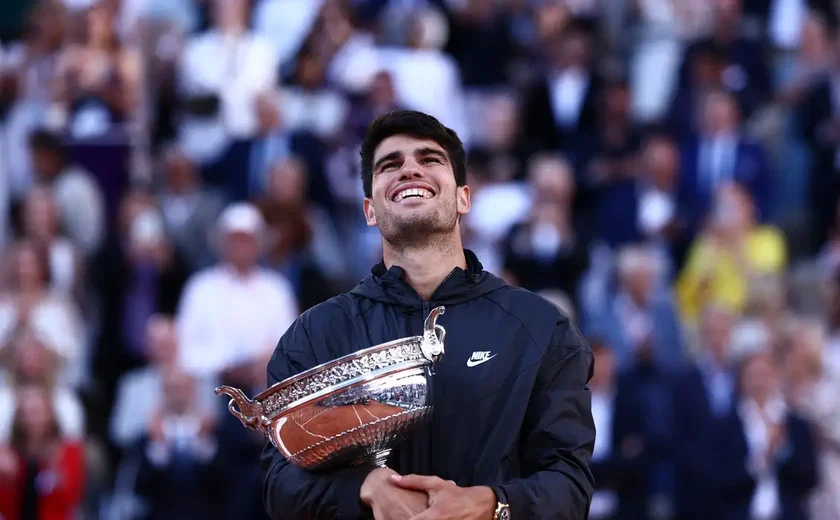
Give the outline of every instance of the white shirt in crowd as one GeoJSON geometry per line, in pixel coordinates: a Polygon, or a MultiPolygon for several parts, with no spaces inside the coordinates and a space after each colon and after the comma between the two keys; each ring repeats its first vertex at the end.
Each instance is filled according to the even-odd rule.
{"type": "Polygon", "coordinates": [[[260,268],[244,278],[237,274],[229,266],[220,265],[201,272],[190,279],[184,291],[177,317],[177,324],[180,341],[179,363],[185,371],[196,377],[212,377],[229,368],[255,360],[274,348],[281,337],[299,314],[296,297],[290,284],[282,275],[260,268]]]}
{"type": "Polygon", "coordinates": [[[323,0],[260,0],[255,3],[252,17],[253,27],[257,33],[271,40],[278,55],[279,63],[283,64],[292,60],[314,25],[323,4],[323,0]]]}
{"type": "Polygon", "coordinates": [[[90,254],[97,250],[101,244],[105,233],[105,203],[104,196],[95,179],[86,171],[78,167],[71,167],[60,174],[56,179],[54,185],[54,190],[61,221],[68,233],[70,239],[85,253],[90,254]]]}
{"type": "Polygon", "coordinates": [[[180,61],[179,80],[182,93],[189,96],[219,95],[220,104],[219,113],[216,117],[186,119],[181,129],[182,144],[192,157],[201,160],[222,152],[231,139],[247,139],[255,136],[258,129],[256,103],[259,96],[276,89],[279,72],[278,55],[271,41],[253,32],[246,32],[239,35],[226,35],[214,29],[190,38],[186,44],[180,61]]]}
{"type": "Polygon", "coordinates": [[[772,461],[767,459],[766,454],[771,441],[771,427],[782,424],[786,416],[786,406],[783,397],[777,396],[769,401],[762,409],[755,401],[749,400],[742,402],[739,408],[739,413],[743,422],[748,449],[748,469],[756,479],[757,483],[751,502],[750,511],[752,520],[769,520],[777,517],[781,510],[778,478],[772,461]]]}
{"type": "MultiPolygon", "coordinates": [[[[608,459],[612,454],[612,432],[614,412],[614,393],[595,389],[592,393],[592,414],[598,433],[595,444],[592,459],[597,462],[608,459]]],[[[612,490],[597,490],[593,497],[589,515],[593,519],[608,518],[615,513],[618,505],[618,497],[612,490]]]]}

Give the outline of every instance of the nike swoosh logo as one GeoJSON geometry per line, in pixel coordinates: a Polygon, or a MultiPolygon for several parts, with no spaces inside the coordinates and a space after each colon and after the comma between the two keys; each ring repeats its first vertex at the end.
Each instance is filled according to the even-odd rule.
{"type": "Polygon", "coordinates": [[[491,356],[480,360],[474,360],[470,359],[466,362],[468,367],[473,367],[479,365],[488,361],[494,358],[498,354],[495,354],[491,356]]]}

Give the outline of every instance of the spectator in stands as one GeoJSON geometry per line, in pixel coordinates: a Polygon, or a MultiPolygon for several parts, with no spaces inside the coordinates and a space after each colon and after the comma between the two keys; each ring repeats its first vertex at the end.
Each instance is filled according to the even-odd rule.
{"type": "Polygon", "coordinates": [[[101,190],[92,176],[82,168],[73,165],[68,156],[68,151],[58,135],[44,130],[38,130],[31,134],[29,142],[34,178],[38,182],[51,186],[56,198],[61,226],[73,242],[84,254],[89,255],[98,249],[106,232],[104,198],[101,190]]]}
{"type": "Polygon", "coordinates": [[[686,142],[682,152],[683,156],[679,203],[686,213],[688,230],[692,236],[701,228],[713,205],[716,193],[722,185],[735,181],[745,187],[755,206],[754,217],[758,222],[766,222],[769,217],[770,201],[770,178],[765,151],[762,147],[749,139],[743,132],[740,113],[734,98],[725,92],[717,91],[706,95],[702,103],[703,122],[696,135],[686,142]]]}
{"type": "Polygon", "coordinates": [[[589,318],[586,328],[593,334],[606,339],[608,343],[615,351],[619,371],[631,370],[639,357],[647,357],[662,372],[672,372],[682,368],[684,357],[682,332],[673,299],[669,292],[661,290],[662,262],[652,249],[635,246],[627,246],[617,253],[617,287],[614,294],[604,302],[600,312],[589,318]],[[640,350],[649,351],[641,354],[640,350]]]}
{"type": "Polygon", "coordinates": [[[0,515],[11,520],[22,520],[30,518],[57,520],[72,520],[79,515],[85,481],[85,469],[84,448],[80,442],[64,438],[57,426],[53,403],[47,390],[36,385],[19,388],[11,441],[0,449],[0,515]]]}
{"type": "Polygon", "coordinates": [[[741,393],[737,409],[735,425],[740,427],[740,436],[729,433],[725,444],[717,448],[735,460],[730,473],[720,475],[719,479],[732,482],[733,486],[721,518],[749,518],[759,520],[779,518],[785,520],[803,520],[809,518],[808,497],[818,482],[817,453],[812,425],[788,407],[782,394],[777,359],[772,351],[763,351],[749,356],[742,365],[740,379],[741,393]],[[733,485],[739,480],[743,480],[741,490],[733,485]]]}
{"type": "Polygon", "coordinates": [[[49,347],[49,337],[39,333],[38,329],[23,329],[2,349],[7,361],[0,391],[0,443],[8,443],[12,437],[15,411],[17,407],[18,390],[23,387],[36,385],[48,391],[58,430],[64,438],[78,440],[83,439],[86,432],[86,414],[81,401],[73,389],[60,380],[61,359],[54,348],[49,347]]]}
{"type": "Polygon", "coordinates": [[[66,46],[59,57],[55,90],[55,102],[53,106],[58,127],[78,139],[100,137],[120,126],[137,120],[140,96],[141,66],[140,56],[121,42],[116,27],[117,11],[110,3],[95,3],[86,10],[84,20],[85,25],[82,40],[66,46]]]}
{"type": "Polygon", "coordinates": [[[84,288],[85,264],[84,259],[75,245],[60,233],[57,204],[53,191],[46,187],[37,187],[30,191],[25,198],[22,217],[24,237],[48,255],[49,277],[52,289],[58,293],[74,299],[82,307],[85,302],[84,288]]]}
{"type": "Polygon", "coordinates": [[[597,128],[592,132],[578,134],[575,150],[580,171],[581,192],[576,204],[583,207],[590,206],[595,215],[598,236],[611,247],[615,248],[641,239],[635,220],[625,217],[633,212],[637,193],[638,155],[642,137],[631,118],[629,89],[627,81],[619,78],[608,82],[602,87],[597,128]]]}
{"type": "Polygon", "coordinates": [[[219,192],[202,185],[197,167],[176,144],[163,152],[164,173],[159,197],[161,214],[164,220],[167,234],[178,253],[184,260],[187,269],[191,272],[208,267],[214,263],[216,255],[211,243],[211,235],[210,231],[224,208],[224,198],[219,192]]]}
{"type": "Polygon", "coordinates": [[[675,265],[681,265],[687,243],[685,221],[677,200],[682,164],[682,159],[679,149],[673,139],[664,133],[655,133],[647,137],[642,147],[635,193],[635,223],[642,239],[650,243],[672,260],[672,264],[667,266],[666,276],[670,279],[675,265]]]}
{"type": "Polygon", "coordinates": [[[597,124],[597,103],[599,99],[600,82],[593,61],[593,45],[591,33],[581,24],[573,24],[560,31],[555,32],[546,43],[544,51],[549,62],[549,71],[540,77],[526,92],[523,105],[522,131],[523,149],[530,153],[541,151],[573,151],[574,137],[579,132],[591,131],[597,124]]]}
{"type": "Polygon", "coordinates": [[[737,372],[728,351],[734,316],[730,310],[719,306],[707,306],[703,311],[700,338],[700,351],[696,362],[688,366],[673,379],[673,436],[672,455],[675,467],[675,517],[683,520],[723,518],[728,506],[727,499],[732,492],[743,488],[743,479],[739,480],[734,476],[744,474],[743,460],[729,455],[721,446],[731,446],[731,426],[734,420],[737,400],[737,372]]]}
{"type": "Polygon", "coordinates": [[[266,195],[258,204],[267,225],[266,244],[266,257],[267,265],[278,270],[293,285],[301,312],[335,295],[335,288],[343,283],[344,268],[338,237],[326,212],[315,204],[307,204],[305,164],[299,159],[294,157],[276,162],[270,174],[266,195]]]}
{"type": "Polygon", "coordinates": [[[160,520],[195,517],[220,520],[224,518],[222,505],[226,496],[222,478],[223,469],[215,464],[218,445],[214,418],[202,413],[197,404],[195,382],[191,377],[172,366],[163,373],[162,399],[159,410],[155,412],[139,445],[140,462],[135,483],[135,492],[147,502],[148,509],[147,520],[160,520]]]}
{"type": "Polygon", "coordinates": [[[759,225],[754,204],[747,190],[737,184],[727,183],[717,190],[708,226],[693,242],[684,268],[677,283],[678,296],[682,315],[689,327],[696,323],[699,311],[709,303],[724,305],[736,312],[744,311],[751,284],[757,276],[780,274],[787,264],[787,257],[785,239],[775,227],[759,225]]]}
{"type": "MultiPolygon", "coordinates": [[[[109,427],[111,441],[119,448],[126,451],[135,446],[165,399],[163,379],[165,373],[176,366],[178,351],[178,339],[174,319],[163,315],[154,315],[148,321],[146,328],[146,366],[129,371],[119,380],[114,407],[109,427]]],[[[218,407],[218,399],[214,392],[213,380],[198,380],[195,382],[197,407],[205,414],[214,414],[218,407]]]]}
{"type": "Polygon", "coordinates": [[[54,350],[61,362],[59,380],[72,386],[82,385],[86,371],[87,345],[81,313],[70,299],[50,287],[48,265],[45,253],[30,242],[20,242],[10,249],[3,266],[5,277],[2,285],[4,292],[0,298],[0,338],[9,338],[18,331],[29,328],[34,330],[44,338],[45,345],[54,350]]]}
{"type": "Polygon", "coordinates": [[[533,291],[556,287],[570,295],[577,306],[578,280],[588,266],[589,259],[586,245],[574,226],[572,210],[572,201],[575,191],[574,177],[569,164],[561,159],[549,156],[538,156],[532,160],[529,174],[533,187],[533,202],[531,214],[527,221],[513,227],[504,244],[504,265],[509,277],[519,285],[533,291]]]}
{"type": "Polygon", "coordinates": [[[271,41],[248,28],[249,4],[246,0],[214,0],[210,2],[212,27],[207,31],[192,35],[187,41],[180,58],[178,69],[178,91],[183,103],[183,116],[179,128],[179,143],[189,158],[197,162],[216,183],[224,185],[241,173],[238,169],[247,157],[249,142],[258,131],[257,101],[260,96],[271,92],[276,88],[279,69],[277,53],[271,41]]]}
{"type": "Polygon", "coordinates": [[[92,370],[96,377],[96,387],[102,400],[98,413],[105,412],[102,419],[107,423],[119,379],[125,372],[144,365],[147,360],[146,327],[150,318],[157,313],[174,315],[188,277],[188,273],[179,255],[166,237],[163,219],[158,209],[141,199],[142,195],[135,195],[124,200],[122,211],[126,220],[119,236],[110,241],[94,263],[93,273],[96,283],[101,325],[97,336],[92,370]]]}
{"type": "Polygon", "coordinates": [[[690,64],[696,49],[709,46],[714,46],[724,59],[721,79],[726,89],[738,97],[744,116],[748,117],[767,100],[773,86],[761,41],[748,33],[744,21],[743,0],[716,0],[712,5],[714,19],[711,25],[711,33],[690,44],[685,52],[681,75],[681,80],[685,81],[687,74],[686,62],[690,64]]]}
{"type": "Polygon", "coordinates": [[[785,336],[786,347],[783,356],[785,392],[790,406],[794,412],[809,420],[815,429],[815,441],[817,445],[819,472],[819,484],[810,501],[811,519],[840,518],[840,401],[836,398],[840,376],[828,367],[824,358],[825,333],[824,328],[818,321],[798,319],[789,326],[785,336]]]}
{"type": "Polygon", "coordinates": [[[218,265],[193,275],[188,282],[178,308],[179,366],[194,377],[218,377],[235,379],[234,369],[247,367],[266,352],[274,349],[279,338],[299,314],[293,287],[283,275],[258,266],[265,243],[265,223],[257,208],[250,204],[240,203],[227,207],[219,219],[218,228],[222,260],[218,265]]]}

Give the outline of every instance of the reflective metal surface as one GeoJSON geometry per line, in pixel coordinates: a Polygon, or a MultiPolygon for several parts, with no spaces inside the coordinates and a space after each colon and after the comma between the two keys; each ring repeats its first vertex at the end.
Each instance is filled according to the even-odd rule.
{"type": "Polygon", "coordinates": [[[425,321],[423,335],[400,339],[359,351],[313,368],[275,384],[251,400],[239,389],[227,386],[216,388],[216,394],[232,397],[227,408],[248,428],[263,431],[279,451],[293,464],[309,470],[320,470],[355,464],[370,464],[383,466],[391,450],[419,425],[430,419],[432,408],[430,387],[434,365],[444,354],[445,329],[435,322],[444,312],[443,306],[432,310],[425,321]]]}

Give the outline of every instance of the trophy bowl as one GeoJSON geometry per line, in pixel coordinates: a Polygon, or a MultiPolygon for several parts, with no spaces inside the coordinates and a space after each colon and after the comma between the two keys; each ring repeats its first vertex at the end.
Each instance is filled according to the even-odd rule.
{"type": "Polygon", "coordinates": [[[250,399],[239,389],[223,385],[216,389],[216,394],[229,396],[228,410],[247,428],[262,431],[290,463],[308,470],[324,470],[355,465],[370,465],[384,467],[390,452],[410,434],[432,418],[431,387],[434,365],[443,357],[445,329],[435,322],[444,312],[444,307],[437,307],[425,318],[423,335],[398,339],[349,354],[302,372],[277,383],[250,399]]]}

